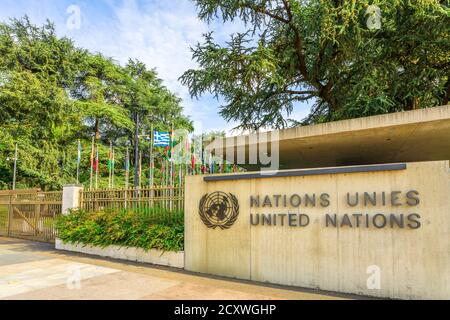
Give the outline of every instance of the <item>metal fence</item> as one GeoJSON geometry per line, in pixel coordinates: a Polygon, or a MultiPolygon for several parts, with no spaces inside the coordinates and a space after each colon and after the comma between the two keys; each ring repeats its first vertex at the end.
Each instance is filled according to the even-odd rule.
{"type": "Polygon", "coordinates": [[[48,242],[53,242],[56,236],[55,223],[55,218],[61,214],[62,204],[62,192],[42,192],[38,190],[17,190],[13,191],[0,191],[0,235],[34,240],[48,242]]]}
{"type": "Polygon", "coordinates": [[[184,186],[157,186],[134,189],[110,189],[87,191],[82,191],[81,200],[81,208],[88,212],[94,212],[111,209],[118,210],[125,210],[153,220],[158,223],[175,223],[182,222],[184,218],[184,186]]]}

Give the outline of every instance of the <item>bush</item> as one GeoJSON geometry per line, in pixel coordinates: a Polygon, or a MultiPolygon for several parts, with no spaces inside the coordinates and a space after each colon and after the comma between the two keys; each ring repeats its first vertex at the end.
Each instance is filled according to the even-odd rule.
{"type": "Polygon", "coordinates": [[[168,224],[156,224],[150,219],[148,219],[144,216],[128,211],[115,211],[109,210],[93,213],[89,213],[82,210],[70,211],[70,214],[58,217],[56,221],[56,228],[60,239],[66,243],[85,244],[103,247],[114,245],[142,248],[146,250],[154,249],[158,249],[166,251],[181,251],[184,247],[184,226],[182,223],[168,224]]]}

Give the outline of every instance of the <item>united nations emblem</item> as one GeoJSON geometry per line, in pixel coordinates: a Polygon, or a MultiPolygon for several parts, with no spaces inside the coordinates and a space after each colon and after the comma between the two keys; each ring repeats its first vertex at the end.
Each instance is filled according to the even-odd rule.
{"type": "Polygon", "coordinates": [[[204,224],[209,228],[215,229],[219,228],[223,230],[228,229],[234,224],[238,217],[239,213],[239,204],[237,198],[231,193],[228,194],[223,192],[215,192],[213,193],[204,195],[200,201],[199,209],[200,217],[204,224]]]}

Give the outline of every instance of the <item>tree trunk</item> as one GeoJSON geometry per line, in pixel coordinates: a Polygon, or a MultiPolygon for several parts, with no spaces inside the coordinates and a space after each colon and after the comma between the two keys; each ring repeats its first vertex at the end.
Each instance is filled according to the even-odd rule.
{"type": "Polygon", "coordinates": [[[419,99],[418,97],[414,97],[413,99],[412,106],[412,110],[415,110],[419,108],[419,99]]]}
{"type": "Polygon", "coordinates": [[[95,140],[99,140],[100,138],[99,118],[97,117],[96,116],[95,125],[95,140]]]}

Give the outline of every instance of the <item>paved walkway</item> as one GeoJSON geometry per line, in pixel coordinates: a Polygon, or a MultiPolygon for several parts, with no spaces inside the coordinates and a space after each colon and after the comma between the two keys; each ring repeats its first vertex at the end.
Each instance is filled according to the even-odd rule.
{"type": "Polygon", "coordinates": [[[218,300],[227,299],[233,300],[238,299],[294,299],[299,300],[334,299],[344,297],[321,294],[315,291],[301,290],[278,286],[268,286],[244,281],[240,281],[194,274],[174,269],[134,263],[130,263],[59,251],[55,251],[51,245],[0,237],[0,299],[42,299],[46,300],[61,299],[75,300],[92,299],[98,300],[107,299],[127,300],[148,299],[218,300]]]}

